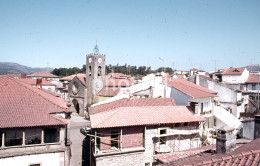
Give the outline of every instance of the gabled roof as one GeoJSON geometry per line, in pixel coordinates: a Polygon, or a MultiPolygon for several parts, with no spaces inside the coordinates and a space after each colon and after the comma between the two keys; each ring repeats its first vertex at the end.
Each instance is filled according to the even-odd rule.
{"type": "Polygon", "coordinates": [[[204,118],[200,116],[194,116],[189,110],[186,106],[135,106],[131,107],[121,107],[107,111],[102,112],[90,115],[91,128],[111,128],[115,127],[138,126],[157,125],[166,124],[182,123],[189,122],[195,122],[204,121],[204,118]]]}
{"type": "Polygon", "coordinates": [[[121,107],[130,107],[154,106],[175,106],[176,104],[174,100],[175,99],[169,98],[122,98],[124,99],[117,100],[109,103],[98,105],[93,107],[89,107],[89,113],[92,114],[93,114],[110,110],[115,109],[121,107]]]}
{"type": "Polygon", "coordinates": [[[253,84],[260,83],[260,75],[249,75],[249,76],[246,82],[247,84],[250,83],[252,84],[253,82],[253,84]]]}
{"type": "MultiPolygon", "coordinates": [[[[260,142],[260,138],[257,139],[252,141],[251,142],[239,147],[234,151],[226,154],[217,154],[205,156],[198,156],[186,161],[181,162],[174,164],[175,165],[177,166],[190,165],[190,166],[197,165],[195,166],[204,165],[210,166],[217,165],[222,165],[247,166],[252,165],[256,166],[260,165],[260,145],[259,147],[260,142]]],[[[173,165],[172,163],[168,163],[164,165],[173,165]]]]}
{"type": "Polygon", "coordinates": [[[223,73],[223,75],[241,75],[244,71],[246,68],[244,67],[238,68],[234,68],[230,67],[232,68],[226,69],[223,73]]]}
{"type": "MultiPolygon", "coordinates": [[[[19,81],[30,85],[36,85],[36,79],[18,79],[19,81]]],[[[51,83],[50,82],[43,79],[42,81],[42,85],[49,86],[57,86],[55,84],[51,83]]]]}
{"type": "Polygon", "coordinates": [[[56,97],[41,90],[7,76],[0,76],[0,128],[28,127],[39,126],[64,125],[67,124],[63,121],[51,114],[56,113],[68,112],[66,102],[61,98],[56,97]]]}
{"type": "Polygon", "coordinates": [[[120,89],[119,88],[109,87],[105,87],[101,89],[98,93],[99,96],[108,97],[113,97],[117,95],[119,93],[120,89]]]}
{"type": "Polygon", "coordinates": [[[194,98],[211,97],[212,97],[216,96],[217,92],[213,91],[210,90],[201,86],[195,84],[184,79],[173,79],[173,81],[168,80],[167,83],[168,85],[173,87],[186,94],[194,98]]]}
{"type": "Polygon", "coordinates": [[[37,73],[33,73],[29,75],[26,76],[28,77],[36,77],[51,78],[59,78],[59,77],[48,72],[35,72],[37,73]]]}
{"type": "Polygon", "coordinates": [[[75,76],[82,77],[84,78],[85,76],[86,78],[86,74],[85,74],[80,73],[76,74],[64,77],[60,78],[61,81],[71,81],[75,76]]]}

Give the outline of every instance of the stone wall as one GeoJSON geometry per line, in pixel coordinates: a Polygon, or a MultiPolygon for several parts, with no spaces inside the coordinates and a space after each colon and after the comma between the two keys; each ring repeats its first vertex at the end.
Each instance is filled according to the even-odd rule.
{"type": "MultiPolygon", "coordinates": [[[[113,152],[112,151],[105,153],[100,153],[95,156],[97,166],[102,165],[137,165],[144,166],[145,163],[152,165],[154,161],[153,155],[157,152],[168,152],[179,151],[188,149],[192,148],[196,148],[201,146],[200,133],[198,127],[199,123],[187,123],[185,127],[180,124],[178,126],[170,125],[155,126],[145,127],[135,127],[123,128],[123,147],[122,151],[118,150],[113,152]],[[166,130],[167,137],[166,135],[166,144],[160,144],[160,140],[158,136],[160,135],[160,130],[166,130]],[[143,140],[145,141],[143,144],[143,140]]],[[[101,129],[98,131],[107,134],[111,133],[111,130],[101,129]]],[[[110,146],[102,145],[102,150],[106,149],[110,146]]],[[[104,143],[109,143],[111,142],[104,139],[104,143]]]]}

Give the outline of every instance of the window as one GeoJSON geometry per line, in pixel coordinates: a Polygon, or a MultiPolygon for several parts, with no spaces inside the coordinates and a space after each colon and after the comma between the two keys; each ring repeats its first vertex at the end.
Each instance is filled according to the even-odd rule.
{"type": "Polygon", "coordinates": [[[150,166],[150,162],[147,162],[143,165],[146,166],[150,166]]]}
{"type": "MultiPolygon", "coordinates": [[[[166,144],[166,137],[160,137],[160,146],[162,144],[166,144]]],[[[167,133],[166,130],[167,129],[161,129],[160,131],[160,135],[163,135],[167,133]]]]}
{"type": "Polygon", "coordinates": [[[91,71],[92,73],[91,68],[91,66],[89,66],[89,70],[88,73],[90,77],[91,75],[91,71]]]}
{"type": "Polygon", "coordinates": [[[7,130],[5,134],[6,134],[5,137],[5,146],[15,146],[22,145],[23,138],[23,134],[22,130],[7,130]]]}
{"type": "Polygon", "coordinates": [[[2,145],[2,133],[4,133],[0,131],[0,148],[2,145]]]}
{"type": "Polygon", "coordinates": [[[203,103],[201,103],[201,115],[203,112],[203,103]]]}
{"type": "Polygon", "coordinates": [[[49,143],[58,142],[59,138],[59,134],[58,129],[45,129],[44,132],[44,141],[45,143],[49,143]]]}
{"type": "Polygon", "coordinates": [[[101,66],[98,66],[98,76],[101,76],[101,66]]]}
{"type": "Polygon", "coordinates": [[[31,164],[28,166],[41,166],[41,164],[31,164]]]}
{"type": "Polygon", "coordinates": [[[41,134],[42,136],[41,131],[41,129],[26,129],[25,132],[25,143],[26,145],[35,144],[40,144],[41,142],[41,134]]]}
{"type": "Polygon", "coordinates": [[[119,148],[119,132],[117,131],[112,131],[111,134],[111,147],[119,148]]]}
{"type": "Polygon", "coordinates": [[[252,90],[256,90],[256,84],[252,84],[252,90]]]}

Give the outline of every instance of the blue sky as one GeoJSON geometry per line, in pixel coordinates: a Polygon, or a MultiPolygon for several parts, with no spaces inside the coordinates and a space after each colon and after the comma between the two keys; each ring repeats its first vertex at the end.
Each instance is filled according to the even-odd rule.
{"type": "Polygon", "coordinates": [[[33,67],[81,67],[86,61],[86,54],[92,53],[97,40],[100,52],[106,54],[107,64],[125,64],[150,66],[154,69],[160,66],[167,66],[186,70],[193,67],[210,71],[215,70],[214,59],[218,68],[241,67],[247,65],[260,63],[260,0],[254,0],[133,0],[79,0],[75,1],[57,0],[0,0],[0,62],[14,62],[33,67]]]}

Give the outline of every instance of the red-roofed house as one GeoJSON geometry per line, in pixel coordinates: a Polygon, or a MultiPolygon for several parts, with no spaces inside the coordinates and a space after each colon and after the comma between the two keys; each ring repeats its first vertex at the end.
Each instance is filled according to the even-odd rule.
{"type": "Polygon", "coordinates": [[[35,72],[37,73],[33,73],[29,75],[27,75],[27,78],[35,79],[40,78],[44,79],[48,81],[53,81],[54,80],[58,81],[59,79],[59,77],[48,72],[35,72]]]}
{"type": "Polygon", "coordinates": [[[260,75],[255,75],[251,74],[251,76],[250,74],[246,82],[246,89],[247,91],[256,92],[260,92],[260,75]]]}
{"type": "MultiPolygon", "coordinates": [[[[56,85],[52,83],[51,83],[48,81],[42,79],[38,86],[41,86],[37,88],[41,88],[54,92],[56,91],[56,85]]],[[[19,81],[30,85],[34,87],[37,87],[37,79],[18,79],[19,81]]]]}
{"type": "Polygon", "coordinates": [[[185,106],[175,106],[174,100],[169,98],[131,98],[129,99],[124,99],[101,105],[94,106],[90,108],[91,133],[85,133],[86,136],[90,136],[92,139],[92,152],[97,166],[102,165],[152,165],[154,158],[154,154],[176,151],[198,147],[201,146],[199,124],[205,119],[200,116],[194,116],[192,112],[185,106]]]}
{"type": "Polygon", "coordinates": [[[249,72],[245,67],[239,68],[231,68],[233,67],[230,68],[225,70],[222,75],[222,81],[225,83],[234,84],[238,84],[245,83],[249,76],[249,72]]]}
{"type": "Polygon", "coordinates": [[[7,76],[0,76],[0,156],[0,165],[29,165],[27,166],[36,165],[53,165],[51,166],[69,165],[70,152],[70,147],[68,135],[67,136],[68,130],[70,113],[67,109],[67,106],[65,101],[41,90],[7,76]]]}

